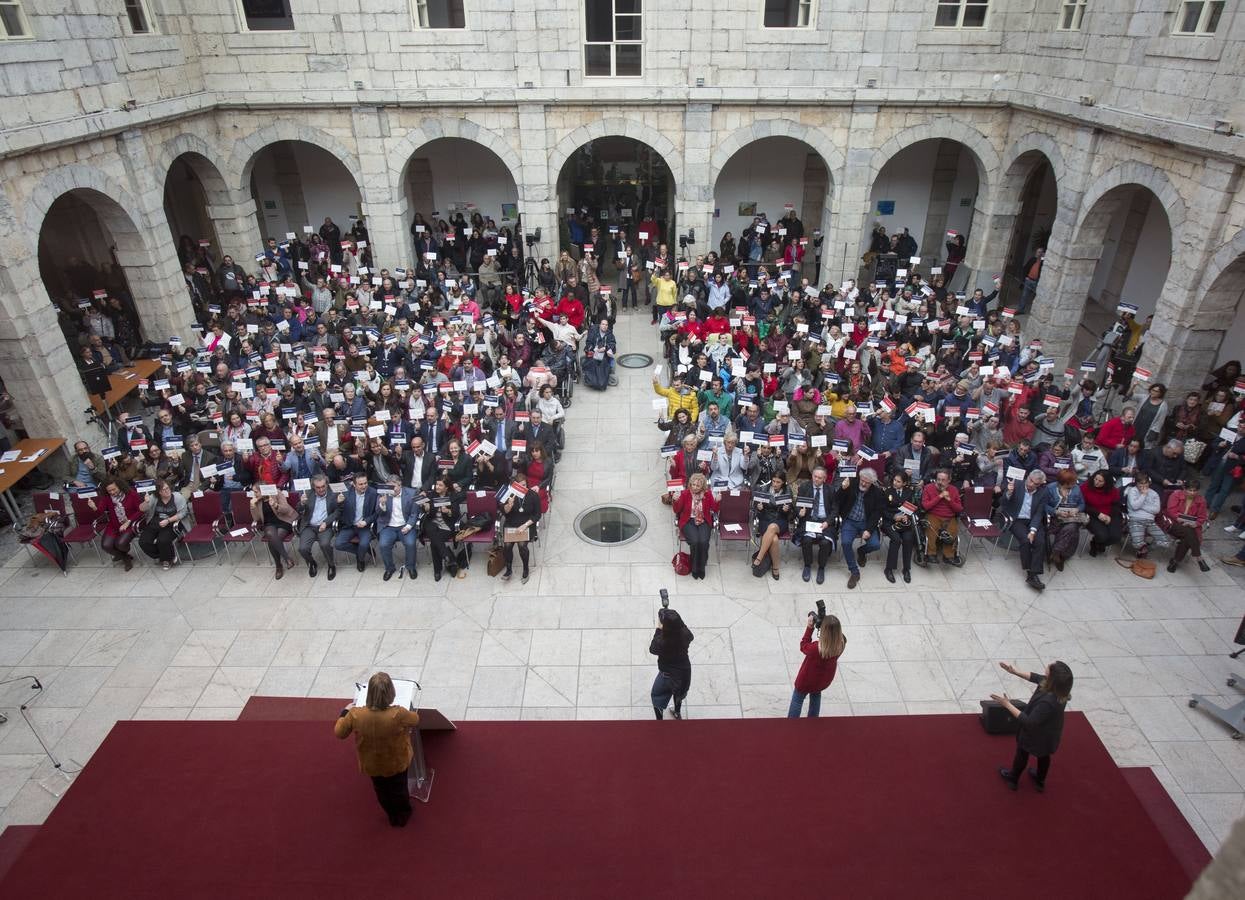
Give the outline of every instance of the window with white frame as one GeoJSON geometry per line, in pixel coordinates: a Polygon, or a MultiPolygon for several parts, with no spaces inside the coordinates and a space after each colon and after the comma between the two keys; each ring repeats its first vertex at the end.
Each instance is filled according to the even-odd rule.
{"type": "Polygon", "coordinates": [[[1060,19],[1059,30],[1070,31],[1080,31],[1086,7],[1086,0],[1063,0],[1060,19]]]}
{"type": "Polygon", "coordinates": [[[0,0],[0,40],[17,39],[27,39],[33,37],[29,24],[22,7],[20,0],[0,0]]]}
{"type": "Polygon", "coordinates": [[[137,35],[150,34],[155,32],[154,20],[150,13],[147,0],[125,0],[125,10],[127,15],[131,33],[137,35]]]}
{"type": "Polygon", "coordinates": [[[1225,5],[1224,0],[1186,0],[1181,3],[1174,33],[1186,35],[1208,35],[1216,33],[1225,5]]]}
{"type": "Polygon", "coordinates": [[[810,26],[812,13],[812,0],[764,0],[763,15],[763,27],[768,28],[805,28],[810,26]]]}
{"type": "Polygon", "coordinates": [[[289,0],[236,0],[240,19],[246,31],[275,31],[294,30],[295,26],[289,0]]]}
{"type": "Polygon", "coordinates": [[[988,0],[938,0],[935,22],[935,27],[944,28],[984,28],[988,6],[988,0]]]}
{"type": "Polygon", "coordinates": [[[466,29],[464,0],[412,0],[414,20],[420,29],[466,29]]]}
{"type": "Polygon", "coordinates": [[[642,51],[641,0],[585,0],[584,75],[591,77],[639,77],[642,73],[642,51]]]}

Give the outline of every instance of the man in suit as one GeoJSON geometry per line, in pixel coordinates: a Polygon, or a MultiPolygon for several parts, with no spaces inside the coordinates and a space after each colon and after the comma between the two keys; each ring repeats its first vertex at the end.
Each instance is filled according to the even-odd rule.
{"type": "Polygon", "coordinates": [[[352,548],[352,539],[358,537],[358,543],[354,550],[356,555],[358,571],[363,572],[365,568],[365,562],[372,535],[372,528],[378,515],[378,496],[376,490],[368,485],[368,476],[364,472],[354,475],[352,487],[346,491],[341,501],[341,510],[339,514],[340,527],[334,549],[349,552],[352,548]]]}
{"type": "Polygon", "coordinates": [[[333,549],[333,527],[339,516],[339,503],[336,494],[328,488],[328,478],[321,472],[312,476],[312,491],[303,493],[300,499],[298,520],[299,554],[307,562],[309,576],[315,578],[319,570],[312,553],[312,546],[318,544],[327,566],[327,576],[330,581],[335,578],[336,570],[333,549]]]}
{"type": "Polygon", "coordinates": [[[410,452],[403,457],[402,479],[403,485],[417,491],[426,490],[431,484],[436,471],[436,460],[433,454],[428,453],[424,438],[419,434],[415,434],[409,440],[410,452]]]}
{"type": "Polygon", "coordinates": [[[869,468],[861,468],[856,479],[844,478],[837,493],[837,511],[842,520],[841,537],[844,549],[844,557],[850,572],[847,588],[852,589],[858,585],[860,574],[859,569],[865,565],[867,553],[878,550],[880,546],[881,524],[885,501],[881,490],[877,485],[877,472],[869,468]],[[862,537],[863,545],[852,554],[852,544],[857,536],[862,537]]]}
{"type": "Polygon", "coordinates": [[[1045,489],[1046,476],[1039,468],[1030,472],[1022,484],[1015,479],[1009,479],[1000,510],[1011,520],[1011,532],[1018,542],[1022,567],[1026,573],[1026,584],[1038,591],[1044,590],[1044,585],[1039,577],[1042,573],[1046,547],[1045,521],[1048,510],[1048,496],[1045,489]]]}
{"type": "Polygon", "coordinates": [[[296,434],[290,438],[290,447],[282,462],[282,469],[287,472],[290,479],[307,479],[324,472],[323,461],[319,452],[306,447],[303,437],[296,434]]]}
{"type": "Polygon", "coordinates": [[[214,464],[216,459],[212,453],[203,448],[197,436],[192,436],[189,440],[187,449],[181,456],[178,463],[179,481],[183,486],[182,491],[184,497],[189,498],[194,492],[207,487],[202,478],[201,472],[203,467],[214,464]]]}
{"type": "Polygon", "coordinates": [[[550,458],[556,449],[556,436],[553,427],[543,422],[543,416],[539,408],[532,410],[529,415],[529,421],[518,426],[515,430],[514,438],[521,440],[526,440],[529,451],[534,444],[541,444],[546,458],[550,458]]]}
{"type": "Polygon", "coordinates": [[[926,438],[924,433],[920,431],[914,431],[909,443],[903,445],[891,456],[888,471],[891,475],[898,471],[908,471],[910,476],[914,483],[923,482],[927,477],[933,463],[932,451],[926,447],[926,438]],[[904,465],[915,460],[915,466],[904,465]]]}
{"type": "Polygon", "coordinates": [[[184,446],[185,439],[190,430],[189,422],[184,415],[175,416],[168,408],[159,411],[153,424],[153,436],[156,444],[168,453],[170,442],[182,441],[184,446]]]}
{"type": "Polygon", "coordinates": [[[384,564],[384,581],[390,580],[396,570],[393,552],[394,543],[401,541],[405,550],[405,561],[407,572],[412,579],[417,577],[416,558],[421,510],[418,500],[421,491],[403,486],[402,476],[392,475],[388,482],[390,493],[380,497],[378,503],[378,517],[380,554],[384,564]]]}
{"type": "Polygon", "coordinates": [[[826,565],[836,543],[834,524],[835,507],[833,497],[833,486],[827,482],[827,470],[821,466],[813,468],[811,481],[800,485],[796,500],[799,523],[797,527],[804,564],[802,575],[804,581],[810,581],[814,547],[817,553],[817,584],[824,583],[826,565]],[[810,529],[806,523],[817,523],[821,528],[810,529]]]}
{"type": "Polygon", "coordinates": [[[446,451],[448,439],[445,422],[439,419],[437,406],[434,402],[426,408],[424,418],[419,427],[418,433],[422,438],[425,446],[430,454],[434,457],[446,451]]]}

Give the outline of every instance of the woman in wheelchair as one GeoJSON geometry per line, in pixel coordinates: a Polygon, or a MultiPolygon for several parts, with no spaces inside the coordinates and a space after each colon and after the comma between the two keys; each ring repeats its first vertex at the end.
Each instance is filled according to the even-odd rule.
{"type": "Polygon", "coordinates": [[[793,504],[793,498],[786,485],[786,479],[783,473],[775,471],[767,487],[759,487],[753,494],[754,534],[760,546],[752,561],[753,575],[760,578],[764,572],[764,560],[768,556],[770,561],[771,575],[775,580],[779,580],[779,571],[781,544],[780,537],[789,531],[789,519],[793,504]]]}

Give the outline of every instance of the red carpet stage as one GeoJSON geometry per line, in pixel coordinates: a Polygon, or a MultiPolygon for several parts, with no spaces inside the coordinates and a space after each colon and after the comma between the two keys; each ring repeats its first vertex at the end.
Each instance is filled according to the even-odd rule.
{"type": "Polygon", "coordinates": [[[1180,898],[1193,881],[1082,715],[1071,713],[1045,796],[1023,783],[1019,794],[1006,791],[994,769],[1010,760],[1013,739],[986,736],[972,715],[645,722],[466,722],[457,731],[429,734],[424,743],[436,775],[431,805],[418,805],[409,828],[391,829],[355,764],[353,746],[331,736],[331,716],[307,722],[332,701],[292,701],[285,721],[275,721],[277,708],[259,703],[239,722],[120,722],[0,883],[2,898],[180,898],[438,897],[461,898],[819,897],[1024,898],[1180,898]]]}

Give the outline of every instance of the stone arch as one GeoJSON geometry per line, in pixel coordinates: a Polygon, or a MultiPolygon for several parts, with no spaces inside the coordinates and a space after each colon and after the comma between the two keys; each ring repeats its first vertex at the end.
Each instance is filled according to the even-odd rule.
{"type": "Polygon", "coordinates": [[[423,120],[390,148],[389,158],[400,162],[397,185],[405,185],[410,161],[421,147],[437,139],[454,138],[470,141],[486,148],[496,155],[508,169],[517,186],[521,184],[519,176],[522,164],[518,154],[501,135],[464,118],[429,118],[423,120]]]}
{"type": "Polygon", "coordinates": [[[830,176],[832,188],[840,183],[845,160],[843,153],[823,131],[788,119],[766,119],[740,128],[730,134],[723,140],[717,142],[711,158],[708,182],[711,188],[715,184],[724,167],[737,152],[752,142],[770,137],[787,137],[803,142],[814,150],[822,157],[830,176]]]}
{"type": "Polygon", "coordinates": [[[655,129],[638,121],[625,118],[603,118],[575,129],[560,140],[549,154],[548,185],[556,186],[563,167],[572,154],[589,141],[609,136],[630,138],[647,145],[660,155],[668,168],[674,181],[675,197],[679,196],[679,190],[683,183],[682,155],[669,139],[655,129]]]}
{"type": "Polygon", "coordinates": [[[232,187],[244,195],[249,194],[251,174],[260,152],[270,145],[283,141],[292,141],[310,144],[329,153],[338,159],[350,174],[362,199],[366,202],[360,178],[362,170],[356,156],[337,139],[323,130],[282,119],[238,141],[230,171],[239,173],[239,179],[232,187]]]}
{"type": "Polygon", "coordinates": [[[82,199],[88,202],[109,230],[119,249],[148,253],[149,249],[143,236],[148,224],[142,218],[137,204],[129,193],[116,181],[95,167],[79,164],[71,164],[57,169],[43,178],[33,190],[26,204],[25,225],[37,236],[42,230],[47,214],[57,199],[73,191],[80,191],[82,199]]]}
{"type": "Polygon", "coordinates": [[[979,194],[988,195],[991,175],[997,172],[1000,164],[998,154],[989,140],[973,127],[949,118],[938,118],[907,129],[893,136],[871,154],[869,183],[876,179],[884,166],[900,152],[908,147],[925,140],[944,139],[956,141],[968,148],[972,154],[978,169],[979,194]]]}
{"type": "Polygon", "coordinates": [[[187,161],[199,179],[210,202],[225,202],[229,195],[229,187],[225,173],[230,171],[227,160],[220,155],[217,150],[197,135],[182,132],[162,144],[154,161],[157,172],[163,172],[165,181],[174,163],[182,156],[188,156],[187,161]]]}
{"type": "Polygon", "coordinates": [[[1131,184],[1147,188],[1159,201],[1165,210],[1175,246],[1178,242],[1177,236],[1183,226],[1186,216],[1185,204],[1177,190],[1163,171],[1153,166],[1133,161],[1128,161],[1115,166],[1097,178],[1083,194],[1075,230],[1079,242],[1088,229],[1094,226],[1106,228],[1106,221],[1097,221],[1104,217],[1099,201],[1116,188],[1131,184]]]}
{"type": "Polygon", "coordinates": [[[1002,173],[999,185],[999,202],[1004,203],[1008,202],[1008,198],[1019,195],[1036,164],[1031,158],[1031,154],[1040,153],[1051,167],[1057,187],[1061,183],[1066,172],[1066,164],[1059,146],[1049,135],[1039,132],[1029,132],[1011,144],[1003,158],[1009,162],[1002,173]],[[1028,162],[1024,157],[1030,157],[1028,162]]]}

